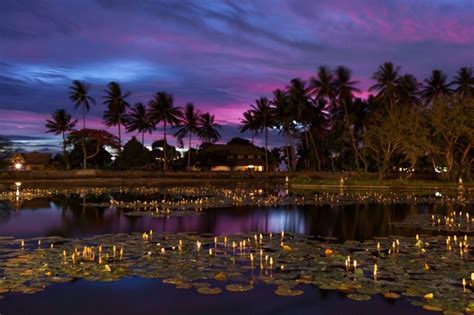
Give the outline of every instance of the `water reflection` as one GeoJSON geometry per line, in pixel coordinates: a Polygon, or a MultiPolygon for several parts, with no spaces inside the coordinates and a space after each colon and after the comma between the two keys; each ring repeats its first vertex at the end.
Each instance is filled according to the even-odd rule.
{"type": "Polygon", "coordinates": [[[418,231],[392,227],[391,222],[403,220],[407,215],[422,213],[443,213],[449,210],[447,206],[428,204],[398,204],[393,205],[373,204],[355,204],[343,206],[308,206],[274,207],[270,208],[260,207],[242,207],[215,209],[207,209],[203,215],[164,218],[136,217],[126,216],[121,210],[107,207],[83,206],[89,196],[71,195],[62,197],[40,198],[23,201],[19,208],[7,202],[3,202],[0,207],[0,236],[30,237],[58,235],[66,237],[77,237],[120,232],[140,232],[152,229],[158,232],[190,232],[219,234],[246,232],[279,232],[283,230],[295,233],[306,234],[324,237],[336,237],[342,239],[352,239],[363,240],[392,234],[413,235],[418,231]]]}

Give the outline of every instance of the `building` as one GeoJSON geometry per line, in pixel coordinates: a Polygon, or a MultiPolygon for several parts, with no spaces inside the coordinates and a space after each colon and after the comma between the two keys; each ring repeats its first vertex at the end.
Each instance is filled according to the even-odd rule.
{"type": "Polygon", "coordinates": [[[53,168],[51,162],[52,156],[50,153],[31,152],[27,153],[17,153],[13,155],[10,159],[10,170],[19,171],[35,171],[49,169],[53,168]]]}
{"type": "Polygon", "coordinates": [[[202,150],[201,155],[201,166],[208,168],[212,171],[263,171],[265,162],[264,157],[264,152],[253,145],[239,144],[213,144],[202,150]]]}

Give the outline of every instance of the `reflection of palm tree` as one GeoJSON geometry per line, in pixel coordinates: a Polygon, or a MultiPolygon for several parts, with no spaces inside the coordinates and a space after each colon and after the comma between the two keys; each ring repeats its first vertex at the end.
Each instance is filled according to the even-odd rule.
{"type": "Polygon", "coordinates": [[[452,94],[452,90],[448,87],[451,85],[447,81],[447,75],[440,70],[437,69],[432,71],[432,73],[430,77],[424,80],[425,84],[421,92],[421,96],[423,100],[427,103],[431,103],[435,98],[440,96],[452,94]]]}
{"type": "Polygon", "coordinates": [[[179,143],[183,144],[182,143],[183,139],[187,134],[189,138],[188,153],[187,170],[190,171],[191,169],[191,147],[192,135],[200,133],[200,117],[201,115],[199,111],[195,110],[193,103],[188,103],[184,110],[181,114],[179,120],[179,128],[175,135],[177,138],[179,143]]]}
{"type": "Polygon", "coordinates": [[[125,100],[130,94],[130,92],[123,93],[119,84],[115,82],[110,82],[108,85],[107,94],[105,98],[104,104],[108,106],[106,111],[104,113],[103,119],[106,126],[118,126],[119,152],[122,148],[121,143],[121,128],[122,124],[126,121],[125,115],[126,109],[131,105],[125,100]]]}
{"type": "Polygon", "coordinates": [[[56,135],[62,134],[63,144],[63,154],[66,164],[66,168],[69,169],[69,163],[68,154],[66,148],[66,141],[65,134],[70,131],[73,130],[78,120],[72,120],[71,115],[67,113],[64,109],[58,109],[51,115],[52,119],[50,120],[48,119],[46,124],[47,132],[52,133],[56,135]]]}
{"type": "Polygon", "coordinates": [[[69,99],[75,103],[75,108],[82,107],[83,113],[83,129],[86,129],[86,114],[90,109],[90,104],[95,104],[95,100],[90,96],[88,95],[90,86],[83,82],[75,80],[70,87],[69,99]]]}
{"type": "Polygon", "coordinates": [[[176,126],[179,122],[180,112],[180,108],[173,105],[174,101],[173,95],[169,94],[165,92],[159,92],[154,95],[154,99],[149,103],[150,109],[150,113],[149,111],[150,118],[155,126],[161,122],[163,122],[163,127],[164,143],[163,147],[164,165],[163,170],[166,171],[167,169],[167,125],[176,126]]]}
{"type": "Polygon", "coordinates": [[[129,113],[125,115],[126,128],[128,132],[139,131],[141,134],[142,141],[142,145],[144,145],[144,136],[146,131],[151,134],[153,129],[153,125],[148,115],[146,106],[141,103],[136,103],[131,109],[129,113]]]}

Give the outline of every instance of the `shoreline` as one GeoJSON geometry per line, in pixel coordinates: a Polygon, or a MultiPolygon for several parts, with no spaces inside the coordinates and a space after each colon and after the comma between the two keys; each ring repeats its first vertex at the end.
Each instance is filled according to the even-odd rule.
{"type": "MultiPolygon", "coordinates": [[[[90,169],[90,170],[50,171],[22,172],[0,172],[0,187],[6,188],[19,181],[26,186],[135,186],[140,185],[144,186],[163,185],[184,185],[215,184],[220,185],[242,183],[257,183],[277,185],[285,185],[285,177],[289,176],[289,189],[294,190],[415,190],[441,190],[460,191],[459,183],[455,181],[451,182],[432,179],[384,179],[380,180],[368,177],[359,177],[353,174],[337,172],[313,172],[311,180],[306,177],[303,181],[301,176],[308,176],[307,172],[296,173],[276,172],[181,172],[170,171],[165,173],[161,171],[111,171],[90,169]],[[341,186],[341,178],[345,179],[341,186]]],[[[465,193],[474,192],[474,181],[463,183],[465,193]]]]}

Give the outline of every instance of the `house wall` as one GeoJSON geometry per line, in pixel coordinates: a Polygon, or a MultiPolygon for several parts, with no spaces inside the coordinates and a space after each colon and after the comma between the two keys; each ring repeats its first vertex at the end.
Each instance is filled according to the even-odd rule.
{"type": "MultiPolygon", "coordinates": [[[[210,170],[213,171],[249,171],[249,170],[248,166],[234,166],[232,167],[224,165],[219,165],[215,166],[212,166],[210,170]]],[[[263,166],[259,165],[256,165],[253,170],[253,171],[257,171],[259,172],[263,171],[263,166]]]]}
{"type": "Polygon", "coordinates": [[[43,165],[35,165],[25,164],[24,166],[24,170],[29,171],[41,171],[45,169],[45,166],[43,165]]]}
{"type": "Polygon", "coordinates": [[[213,166],[211,167],[211,171],[229,171],[232,169],[228,166],[223,165],[219,165],[217,166],[213,166]]]}
{"type": "MultiPolygon", "coordinates": [[[[232,170],[237,171],[249,171],[249,170],[248,166],[234,166],[232,169],[232,170]]],[[[257,171],[259,172],[263,171],[263,166],[259,165],[255,165],[253,169],[253,171],[257,171]]]]}

